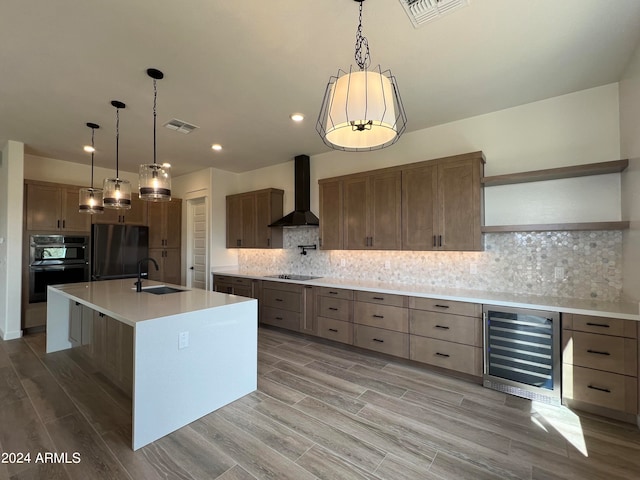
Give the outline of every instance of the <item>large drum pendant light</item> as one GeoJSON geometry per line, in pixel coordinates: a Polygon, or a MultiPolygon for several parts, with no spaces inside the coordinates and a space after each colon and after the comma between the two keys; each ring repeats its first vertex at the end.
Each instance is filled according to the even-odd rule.
{"type": "Polygon", "coordinates": [[[157,69],[149,68],[146,73],[153,79],[154,92],[153,115],[153,164],[142,164],[139,168],[139,198],[149,201],[157,202],[171,200],[171,179],[168,166],[156,164],[156,134],[157,104],[157,81],[164,77],[163,73],[157,69]]]}
{"type": "Polygon", "coordinates": [[[124,179],[119,178],[119,110],[127,107],[123,102],[114,100],[110,104],[116,108],[116,174],[115,178],[105,178],[103,188],[104,193],[103,200],[105,208],[118,209],[131,209],[131,186],[129,181],[124,179]]]}
{"type": "Polygon", "coordinates": [[[91,151],[91,183],[89,188],[81,188],[79,191],[79,212],[87,214],[100,214],[104,213],[103,198],[103,190],[98,188],[94,188],[94,154],[95,150],[94,137],[95,130],[100,128],[98,124],[92,123],[86,123],[87,127],[91,128],[91,147],[85,147],[85,151],[91,151]]]}
{"type": "Polygon", "coordinates": [[[355,58],[358,70],[350,68],[348,73],[339,69],[337,76],[332,76],[326,88],[316,128],[325,144],[334,149],[349,151],[367,151],[381,149],[394,144],[405,131],[407,120],[395,77],[391,74],[390,70],[381,71],[380,65],[369,71],[370,55],[367,39],[362,34],[362,9],[364,0],[354,0],[359,2],[359,23],[356,36],[355,58]]]}

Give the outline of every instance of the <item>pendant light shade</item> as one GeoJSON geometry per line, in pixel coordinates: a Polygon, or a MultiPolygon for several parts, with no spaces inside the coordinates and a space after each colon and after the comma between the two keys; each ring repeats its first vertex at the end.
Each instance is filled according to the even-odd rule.
{"type": "Polygon", "coordinates": [[[95,130],[100,128],[98,124],[92,123],[85,124],[92,130],[91,142],[91,146],[88,150],[85,146],[85,150],[91,151],[91,183],[89,188],[81,188],[79,191],[79,212],[87,214],[100,214],[104,213],[103,198],[103,189],[94,188],[93,173],[94,175],[94,154],[95,150],[94,137],[95,130]]]}
{"type": "Polygon", "coordinates": [[[362,35],[362,4],[365,0],[354,0],[360,3],[359,25],[357,29],[355,59],[359,69],[354,71],[351,67],[347,73],[339,69],[337,76],[331,76],[326,89],[316,127],[325,144],[334,149],[349,151],[367,151],[385,148],[396,142],[405,131],[407,120],[395,77],[387,70],[383,72],[379,66],[369,71],[370,57],[367,39],[362,35]]]}
{"type": "Polygon", "coordinates": [[[115,178],[105,178],[103,188],[103,202],[105,208],[118,209],[131,209],[131,186],[129,180],[119,179],[119,110],[126,108],[126,104],[115,100],[110,103],[116,108],[116,174],[115,178]]]}
{"type": "Polygon", "coordinates": [[[157,81],[164,77],[163,73],[157,69],[149,68],[146,73],[153,79],[154,92],[153,115],[153,163],[140,165],[139,170],[139,197],[144,200],[156,202],[171,200],[171,180],[169,167],[156,164],[156,130],[157,108],[157,81]]]}

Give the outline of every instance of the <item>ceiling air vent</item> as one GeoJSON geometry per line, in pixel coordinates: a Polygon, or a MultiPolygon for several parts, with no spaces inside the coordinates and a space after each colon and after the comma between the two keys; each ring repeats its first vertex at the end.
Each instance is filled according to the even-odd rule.
{"type": "Polygon", "coordinates": [[[185,134],[191,133],[191,132],[200,127],[177,119],[173,119],[164,124],[166,128],[185,134]]]}
{"type": "Polygon", "coordinates": [[[471,0],[399,0],[409,17],[415,28],[423,24],[437,19],[443,16],[469,4],[471,0]]]}

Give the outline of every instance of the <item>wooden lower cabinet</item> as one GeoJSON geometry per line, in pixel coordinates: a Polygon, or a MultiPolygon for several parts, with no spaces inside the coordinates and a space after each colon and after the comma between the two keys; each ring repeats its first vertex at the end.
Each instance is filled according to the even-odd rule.
{"type": "Polygon", "coordinates": [[[475,376],[480,376],[482,371],[482,348],[462,344],[448,341],[439,340],[431,338],[412,335],[410,337],[410,359],[450,370],[464,373],[475,376]]]}
{"type": "Polygon", "coordinates": [[[360,347],[391,355],[403,358],[409,358],[409,334],[358,324],[354,324],[354,345],[360,347]]]}
{"type": "Polygon", "coordinates": [[[164,249],[149,249],[149,256],[157,261],[159,268],[157,271],[154,266],[150,261],[148,272],[148,278],[152,280],[175,284],[181,284],[181,252],[179,248],[168,248],[164,249]]]}
{"type": "Polygon", "coordinates": [[[324,338],[347,344],[353,344],[353,323],[336,319],[323,317],[317,317],[317,335],[324,338]]]}
{"type": "MultiPolygon", "coordinates": [[[[562,394],[565,399],[580,402],[577,406],[584,409],[586,405],[604,408],[611,411],[616,411],[633,415],[637,414],[638,390],[637,378],[573,365],[568,369],[566,364],[563,369],[563,381],[562,394]]],[[[594,413],[608,414],[604,411],[597,411],[594,413]]]]}

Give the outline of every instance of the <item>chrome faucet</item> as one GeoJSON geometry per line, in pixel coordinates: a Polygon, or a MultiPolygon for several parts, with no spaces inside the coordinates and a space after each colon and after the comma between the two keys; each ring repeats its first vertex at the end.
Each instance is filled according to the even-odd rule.
{"type": "Polygon", "coordinates": [[[156,260],[150,257],[145,257],[138,261],[138,271],[137,282],[135,282],[136,290],[136,292],[142,292],[142,275],[141,271],[142,263],[146,261],[152,261],[155,266],[156,270],[160,270],[158,264],[156,260]]]}

